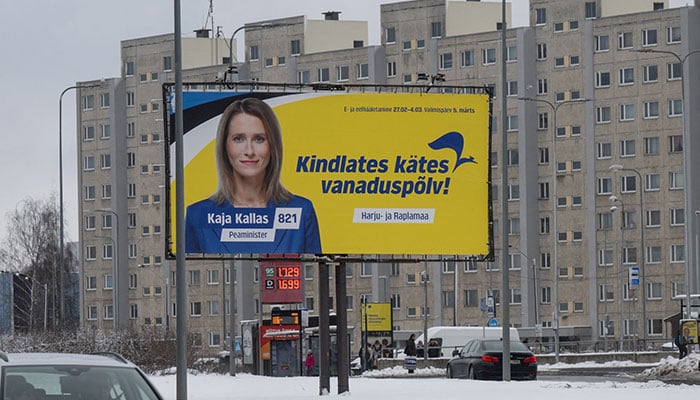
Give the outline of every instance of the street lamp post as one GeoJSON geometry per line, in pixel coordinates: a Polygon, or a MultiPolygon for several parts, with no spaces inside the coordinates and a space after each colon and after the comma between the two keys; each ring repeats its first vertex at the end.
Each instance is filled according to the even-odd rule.
{"type": "MultiPolygon", "coordinates": [[[[692,191],[688,189],[689,173],[691,169],[690,160],[688,153],[691,149],[690,142],[689,123],[686,117],[686,110],[690,109],[686,98],[685,81],[685,63],[691,55],[700,53],[700,49],[690,51],[684,55],[668,50],[661,50],[646,48],[636,51],[643,53],[655,53],[671,55],[681,64],[681,98],[683,110],[682,113],[682,125],[684,157],[684,172],[685,186],[684,195],[684,207],[686,214],[694,207],[691,207],[692,191]]],[[[687,217],[685,233],[686,252],[686,273],[685,279],[687,302],[687,314],[689,319],[691,308],[691,274],[690,251],[691,235],[694,230],[696,237],[698,234],[698,225],[691,226],[687,217]]],[[[697,257],[698,251],[698,242],[694,243],[696,257],[695,261],[696,267],[700,272],[700,261],[697,257]]]]}
{"type": "MultiPolygon", "coordinates": [[[[62,322],[65,314],[64,287],[64,278],[63,274],[64,266],[64,204],[63,181],[63,162],[62,139],[62,103],[63,97],[69,90],[89,88],[100,86],[95,84],[90,85],[75,85],[65,88],[61,93],[59,97],[59,158],[59,237],[59,273],[58,282],[60,302],[60,316],[62,322]]],[[[54,306],[53,313],[54,326],[57,323],[56,314],[54,306]]],[[[54,289],[56,286],[56,278],[54,274],[54,289]]]]}
{"type": "MultiPolygon", "coordinates": [[[[619,306],[620,320],[620,324],[619,328],[620,332],[619,341],[620,351],[624,350],[623,349],[624,341],[623,322],[624,316],[624,308],[623,303],[624,299],[623,292],[625,276],[623,269],[623,255],[621,250],[620,259],[620,265],[621,263],[620,272],[621,275],[620,280],[620,302],[619,306]]],[[[608,198],[613,202],[619,202],[621,206],[621,241],[620,239],[621,249],[624,248],[624,214],[625,216],[624,202],[616,196],[612,195],[608,198]]],[[[610,207],[611,214],[617,209],[617,206],[614,205],[610,207]]]]}
{"type": "Polygon", "coordinates": [[[552,168],[553,214],[552,227],[554,232],[553,237],[553,283],[553,301],[554,305],[553,314],[553,327],[555,335],[555,362],[559,362],[559,325],[558,270],[558,261],[557,244],[558,240],[557,223],[557,210],[558,206],[557,191],[557,173],[556,144],[557,112],[562,105],[581,102],[586,102],[591,100],[586,98],[575,99],[554,103],[548,100],[528,97],[519,97],[518,100],[537,102],[543,103],[550,107],[553,113],[552,158],[553,170],[552,168]]]}
{"type": "Polygon", "coordinates": [[[229,65],[227,73],[231,75],[236,71],[235,64],[237,61],[234,57],[234,39],[237,33],[245,29],[251,29],[270,28],[290,25],[285,23],[260,23],[258,24],[247,24],[239,27],[235,29],[229,40],[229,65]]]}
{"type": "Polygon", "coordinates": [[[96,212],[112,214],[115,218],[114,229],[116,232],[117,239],[110,238],[113,243],[113,294],[114,326],[114,330],[117,331],[123,328],[125,328],[122,323],[122,313],[125,311],[119,306],[121,285],[120,284],[120,278],[121,272],[119,266],[119,243],[118,239],[119,233],[119,222],[118,215],[114,210],[108,209],[95,209],[96,212]]]}
{"type": "Polygon", "coordinates": [[[638,186],[640,209],[640,221],[641,261],[641,265],[640,282],[642,302],[642,335],[644,348],[646,347],[647,333],[647,315],[646,302],[647,298],[646,294],[645,269],[645,265],[646,253],[644,235],[644,227],[645,223],[644,218],[643,195],[643,186],[644,184],[641,173],[636,169],[632,168],[625,168],[619,164],[613,164],[608,168],[613,171],[627,171],[635,173],[639,180],[638,186]]]}

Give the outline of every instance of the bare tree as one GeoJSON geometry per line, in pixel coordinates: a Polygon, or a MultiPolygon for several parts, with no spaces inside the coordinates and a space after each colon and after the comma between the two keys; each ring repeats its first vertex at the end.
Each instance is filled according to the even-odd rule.
{"type": "Polygon", "coordinates": [[[73,256],[64,257],[63,274],[59,271],[59,245],[60,235],[59,212],[55,196],[44,199],[36,199],[28,198],[22,201],[17,208],[8,214],[7,235],[0,249],[0,265],[2,269],[15,273],[15,287],[26,304],[24,309],[16,309],[16,316],[28,331],[45,324],[48,319],[52,321],[51,325],[56,326],[64,317],[59,315],[56,305],[60,303],[60,296],[67,293],[60,276],[68,276],[73,256]]]}

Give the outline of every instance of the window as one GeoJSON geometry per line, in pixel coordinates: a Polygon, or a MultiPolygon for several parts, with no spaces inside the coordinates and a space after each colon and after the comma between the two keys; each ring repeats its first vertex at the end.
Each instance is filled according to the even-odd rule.
{"type": "Polygon", "coordinates": [[[507,118],[507,123],[508,123],[507,127],[507,131],[517,131],[518,129],[518,115],[508,115],[507,118]]]}
{"type": "Polygon", "coordinates": [[[89,111],[94,109],[94,95],[85,95],[87,96],[82,96],[82,110],[85,111],[89,111]]]}
{"type": "Polygon", "coordinates": [[[255,61],[259,60],[259,47],[256,45],[251,45],[249,49],[249,57],[250,61],[255,61]]]}
{"type": "Polygon", "coordinates": [[[643,46],[653,46],[657,45],[657,30],[655,29],[644,29],[642,32],[642,42],[643,46]]]}
{"type": "Polygon", "coordinates": [[[291,56],[296,56],[301,54],[301,43],[299,39],[294,39],[296,40],[291,40],[290,46],[291,50],[290,52],[291,56]]]}
{"type": "Polygon", "coordinates": [[[130,91],[126,92],[126,106],[129,107],[134,107],[135,105],[135,96],[134,92],[128,92],[130,91]]]}
{"type": "Polygon", "coordinates": [[[542,113],[538,113],[538,130],[547,130],[548,128],[548,115],[547,111],[542,113]]]}
{"type": "Polygon", "coordinates": [[[542,148],[539,148],[539,159],[538,163],[541,165],[545,165],[549,164],[549,149],[546,147],[542,148]]]}
{"type": "Polygon", "coordinates": [[[358,63],[360,64],[356,64],[356,77],[358,80],[367,79],[369,78],[369,64],[367,63],[358,63]]]}
{"type": "Polygon", "coordinates": [[[339,81],[347,81],[349,78],[349,66],[345,65],[341,66],[337,66],[336,69],[336,80],[339,81]]]}
{"type": "Polygon", "coordinates": [[[539,95],[543,95],[547,94],[547,89],[548,91],[547,84],[547,79],[545,78],[541,79],[538,79],[538,83],[537,94],[539,95]]]}
{"type": "Polygon", "coordinates": [[[621,193],[632,193],[636,192],[636,185],[637,187],[636,180],[636,176],[634,175],[628,175],[626,176],[622,176],[621,179],[621,193]]]}
{"type": "Polygon", "coordinates": [[[102,199],[109,199],[113,196],[111,196],[112,192],[112,188],[111,184],[103,184],[102,187],[102,199]]]}
{"type": "Polygon", "coordinates": [[[609,106],[604,106],[600,107],[596,107],[596,123],[598,124],[609,123],[611,122],[611,111],[609,106]]]}
{"type": "Polygon", "coordinates": [[[317,81],[320,82],[327,82],[330,80],[329,73],[329,68],[326,67],[317,69],[317,81]]]}
{"type": "Polygon", "coordinates": [[[417,49],[421,49],[425,48],[425,40],[423,39],[417,39],[416,42],[416,47],[417,49]]]}
{"type": "Polygon", "coordinates": [[[643,67],[643,81],[644,83],[648,83],[657,82],[658,80],[658,66],[656,65],[646,65],[644,66],[643,67]]]}
{"type": "MultiPolygon", "coordinates": [[[[557,92],[555,95],[555,101],[558,102],[562,102],[566,100],[566,93],[564,92],[557,92]]],[[[565,132],[562,132],[561,136],[565,136],[565,132]]]]}
{"type": "Polygon", "coordinates": [[[596,87],[600,88],[605,87],[609,87],[610,85],[610,72],[608,71],[597,71],[595,77],[595,81],[596,87]]]}
{"type": "Polygon", "coordinates": [[[659,143],[659,137],[646,137],[648,138],[644,138],[645,150],[645,155],[658,155],[660,146],[659,143]]]}
{"type": "Polygon", "coordinates": [[[545,43],[538,43],[537,46],[537,60],[543,60],[547,59],[547,44],[545,43]]]}
{"type": "Polygon", "coordinates": [[[202,303],[197,301],[190,303],[190,316],[195,317],[201,316],[202,314],[202,303]]]}
{"type": "Polygon", "coordinates": [[[682,208],[672,208],[670,211],[670,225],[673,226],[680,226],[685,225],[685,210],[682,208]]]}
{"type": "Polygon", "coordinates": [[[444,307],[446,307],[453,308],[455,304],[455,292],[453,291],[443,291],[442,294],[442,302],[444,307]]]}
{"type": "Polygon", "coordinates": [[[113,309],[113,305],[105,305],[104,308],[104,319],[107,320],[112,320],[114,317],[113,309]]]}
{"type": "Polygon", "coordinates": [[[97,277],[93,275],[91,276],[87,276],[86,279],[85,289],[88,291],[93,291],[97,289],[97,277]]]}
{"type": "Polygon", "coordinates": [[[201,275],[199,270],[190,270],[189,273],[189,281],[190,285],[200,285],[201,283],[201,275]]]}
{"type": "Polygon", "coordinates": [[[475,66],[474,65],[474,54],[473,50],[465,50],[460,53],[460,65],[462,68],[475,66]]]}
{"type": "Polygon", "coordinates": [[[634,83],[634,68],[632,67],[624,67],[626,68],[621,68],[619,71],[619,84],[622,85],[629,85],[634,83]]]}
{"type": "Polygon", "coordinates": [[[564,57],[558,57],[556,58],[555,59],[555,68],[563,68],[565,65],[565,61],[564,57]]]}
{"type": "Polygon", "coordinates": [[[84,200],[89,201],[94,200],[96,199],[95,186],[90,185],[84,187],[84,200]]]}
{"type": "Polygon", "coordinates": [[[506,61],[509,62],[513,62],[517,61],[518,57],[517,52],[517,46],[508,46],[506,50],[506,61]]]}
{"type": "Polygon", "coordinates": [[[495,64],[496,62],[496,49],[494,48],[489,48],[487,49],[482,49],[482,64],[484,65],[488,65],[495,64]]]}
{"type": "Polygon", "coordinates": [[[670,262],[673,263],[680,263],[685,262],[685,245],[681,244],[675,244],[670,246],[670,262]]]}
{"type": "Polygon", "coordinates": [[[540,218],[540,222],[539,233],[542,234],[549,234],[550,232],[550,221],[549,217],[542,217],[544,218],[540,218]]]}
{"type": "Polygon", "coordinates": [[[647,282],[647,299],[650,300],[660,300],[662,297],[662,284],[658,282],[647,282]]]}
{"type": "Polygon", "coordinates": [[[668,113],[669,117],[678,116],[683,115],[683,109],[682,100],[680,99],[671,99],[669,100],[668,101],[668,113]]]}
{"type": "Polygon", "coordinates": [[[578,30],[579,26],[578,20],[570,20],[569,23],[569,28],[571,31],[578,30]]]}
{"type": "Polygon", "coordinates": [[[517,166],[519,163],[519,153],[518,149],[509,149],[507,155],[507,160],[508,166],[517,166]]]}
{"type": "Polygon", "coordinates": [[[593,19],[597,17],[596,2],[586,2],[585,5],[585,18],[588,19],[593,19]]]}
{"type": "Polygon", "coordinates": [[[661,215],[660,210],[647,210],[646,213],[646,227],[660,227],[661,225],[661,215]]]}
{"type": "Polygon", "coordinates": [[[387,44],[391,44],[396,43],[396,28],[394,27],[390,27],[386,29],[386,42],[387,44]]]}
{"type": "Polygon", "coordinates": [[[438,22],[432,22],[431,25],[431,38],[438,38],[442,37],[442,25],[440,21],[436,21],[438,22]]]}
{"type": "Polygon", "coordinates": [[[403,82],[404,84],[408,84],[412,83],[413,79],[411,74],[404,74],[403,77],[403,82]]]}
{"type": "Polygon", "coordinates": [[[210,285],[215,285],[219,284],[219,270],[207,270],[207,284],[210,285]]]}
{"type": "Polygon", "coordinates": [[[644,111],[644,119],[657,119],[659,116],[659,105],[658,101],[648,101],[650,102],[645,102],[643,103],[644,111]]]}
{"type": "Polygon", "coordinates": [[[511,235],[519,235],[520,233],[520,219],[518,218],[512,218],[508,220],[509,227],[507,228],[509,229],[508,234],[511,235]]]}
{"type": "Polygon", "coordinates": [[[411,41],[404,41],[403,44],[403,50],[406,51],[411,50],[412,46],[411,41]]]}
{"type": "Polygon", "coordinates": [[[681,63],[670,63],[668,64],[667,65],[667,78],[669,81],[674,80],[678,80],[682,78],[683,69],[681,63]]]}
{"type": "Polygon", "coordinates": [[[207,301],[208,315],[213,316],[218,316],[220,312],[220,308],[219,301],[215,300],[209,300],[207,301]]]}
{"type": "Polygon", "coordinates": [[[607,35],[598,35],[600,36],[595,36],[595,52],[601,52],[608,51],[609,49],[609,36],[607,35]]]}
{"type": "Polygon", "coordinates": [[[272,67],[274,65],[274,61],[273,58],[269,57],[271,58],[265,58],[264,63],[265,67],[272,67]]]}
{"type": "Polygon", "coordinates": [[[510,291],[510,304],[521,304],[522,300],[521,289],[519,288],[511,288],[510,291]]]}
{"type": "Polygon", "coordinates": [[[129,61],[125,62],[125,75],[126,77],[133,76],[135,72],[134,63],[133,61],[129,61]]]}
{"type": "Polygon", "coordinates": [[[623,32],[618,34],[618,49],[628,49],[633,47],[633,36],[632,32],[623,32]]]}
{"type": "Polygon", "coordinates": [[[607,195],[612,194],[612,181],[610,177],[602,177],[598,179],[597,194],[600,195],[607,195]]]}
{"type": "Polygon", "coordinates": [[[102,154],[100,155],[101,163],[101,169],[110,169],[111,167],[111,155],[109,154],[102,154]]]}
{"type": "Polygon", "coordinates": [[[85,259],[88,260],[96,260],[96,246],[90,245],[85,247],[85,259]]]}
{"type": "Polygon", "coordinates": [[[396,62],[394,61],[387,63],[387,77],[394,77],[397,75],[396,66],[396,62]]]}
{"type": "Polygon", "coordinates": [[[103,289],[108,290],[114,289],[113,288],[113,276],[110,274],[105,274],[103,277],[103,289]]]}
{"type": "Polygon", "coordinates": [[[98,318],[97,311],[98,309],[96,305],[90,305],[88,306],[87,307],[86,318],[89,320],[97,320],[98,318]]]}
{"type": "Polygon", "coordinates": [[[95,139],[95,133],[94,126],[84,126],[83,129],[83,140],[86,141],[91,141],[95,139]]]}
{"type": "Polygon", "coordinates": [[[83,171],[91,171],[95,169],[95,160],[94,156],[90,155],[86,155],[88,156],[84,156],[83,163],[83,171]]]}
{"type": "Polygon", "coordinates": [[[100,108],[109,108],[110,106],[110,94],[108,93],[101,93],[100,96],[100,108]]]}
{"type": "Polygon", "coordinates": [[[599,142],[597,146],[597,158],[600,159],[607,159],[611,158],[611,150],[612,144],[609,142],[599,142]]]}
{"type": "Polygon", "coordinates": [[[551,302],[551,287],[543,287],[541,288],[540,299],[540,303],[543,304],[550,304],[551,302]]]}
{"type": "Polygon", "coordinates": [[[681,28],[679,27],[668,27],[667,30],[667,43],[669,44],[680,43],[682,38],[681,37],[681,28]]]}
{"type": "Polygon", "coordinates": [[[474,308],[480,306],[480,303],[478,295],[478,290],[474,289],[469,289],[464,291],[464,307],[474,308]]]}
{"type": "Polygon", "coordinates": [[[599,302],[610,302],[614,301],[614,296],[613,285],[609,284],[601,284],[603,285],[599,285],[599,290],[598,294],[599,294],[598,298],[599,302]]]}
{"type": "Polygon", "coordinates": [[[518,82],[517,80],[515,81],[508,81],[507,84],[507,95],[510,96],[517,96],[518,94],[518,82]]]}
{"type": "Polygon", "coordinates": [[[633,104],[621,104],[620,107],[620,121],[631,121],[635,119],[635,104],[631,103],[633,104]]]}
{"type": "Polygon", "coordinates": [[[510,201],[519,200],[519,185],[517,184],[509,184],[508,187],[508,200],[510,201]]]}
{"type": "Polygon", "coordinates": [[[452,68],[453,64],[452,57],[452,53],[441,53],[439,57],[439,69],[442,70],[448,70],[452,68]]]}
{"type": "Polygon", "coordinates": [[[680,135],[673,135],[669,136],[669,152],[672,153],[682,153],[683,151],[683,137],[680,135]]]}
{"type": "Polygon", "coordinates": [[[564,23],[562,22],[555,22],[554,25],[554,32],[563,32],[564,30],[564,23]]]}
{"type": "Polygon", "coordinates": [[[660,174],[648,174],[646,175],[645,176],[645,190],[648,191],[659,191],[660,189],[660,174]]]}
{"type": "Polygon", "coordinates": [[[141,73],[139,76],[139,81],[140,83],[144,83],[148,81],[148,75],[145,73],[141,73]]]}
{"type": "Polygon", "coordinates": [[[305,84],[311,83],[310,82],[310,72],[309,70],[306,70],[302,71],[298,71],[297,73],[297,77],[298,83],[305,84]]]}
{"type": "Polygon", "coordinates": [[[547,15],[546,11],[548,11],[544,8],[538,8],[536,9],[535,10],[535,24],[538,25],[542,25],[546,24],[547,19],[547,15]]]}

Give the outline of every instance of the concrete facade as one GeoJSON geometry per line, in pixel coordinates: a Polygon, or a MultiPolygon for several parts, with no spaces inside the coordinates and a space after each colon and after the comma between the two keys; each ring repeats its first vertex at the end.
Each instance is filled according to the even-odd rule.
{"type": "MultiPolygon", "coordinates": [[[[303,17],[251,22],[245,37],[246,60],[240,60],[239,79],[265,82],[398,85],[433,84],[494,86],[497,100],[493,102],[492,159],[495,260],[477,263],[451,260],[403,264],[367,262],[347,264],[348,323],[352,328],[353,354],[359,348],[360,300],[393,302],[395,330],[422,331],[425,288],[421,284],[421,273],[427,271],[428,325],[484,325],[489,318],[481,306],[490,291],[500,304],[510,298],[511,325],[541,328],[550,333],[556,313],[561,327],[589,327],[591,335],[581,340],[628,348],[640,346],[639,338],[656,347],[673,335],[663,318],[679,311],[678,295],[686,294],[686,268],[689,264],[691,292],[700,292],[695,240],[698,222],[693,210],[700,210],[697,173],[700,117],[690,111],[700,106],[699,55],[690,55],[679,70],[673,54],[637,52],[646,49],[684,54],[700,49],[700,10],[696,7],[668,9],[667,1],[653,2],[550,0],[530,0],[530,26],[507,30],[507,155],[499,154],[503,131],[500,101],[501,55],[498,12],[478,13],[486,4],[420,0],[381,5],[381,44],[369,47],[357,21],[319,21],[319,26],[334,24],[345,40],[322,46],[314,23],[303,17]],[[505,156],[508,164],[509,260],[501,260],[499,235],[502,228],[500,171],[505,156]],[[628,268],[641,267],[644,256],[644,290],[629,287],[628,268]],[[503,266],[509,266],[510,293],[500,293],[503,266]],[[464,31],[474,16],[487,28],[464,31]],[[354,47],[354,40],[364,40],[362,47],[354,47]]],[[[110,329],[114,321],[103,316],[111,302],[111,290],[102,288],[114,260],[102,257],[102,249],[119,242],[120,298],[128,298],[127,326],[173,326],[174,274],[165,253],[165,171],[161,83],[174,80],[172,71],[164,70],[164,57],[172,57],[172,34],[122,42],[123,74],[99,87],[81,90],[79,98],[105,93],[126,99],[120,110],[79,107],[81,215],[96,217],[95,229],[82,228],[83,282],[96,281],[83,288],[83,324],[110,329]],[[110,214],[97,209],[114,209],[119,216],[118,234],[99,223],[110,214]],[[99,130],[102,123],[112,124],[112,140],[101,140],[99,130]],[[99,167],[101,154],[111,154],[112,168],[99,167]],[[101,186],[112,184],[112,198],[100,198],[101,186]],[[95,126],[95,140],[84,141],[84,129],[95,126]],[[94,170],[85,170],[83,164],[86,156],[94,156],[94,170]],[[97,246],[95,259],[85,257],[86,246],[97,246]],[[94,200],[84,198],[89,185],[98,190],[94,200]]],[[[188,261],[188,293],[192,314],[189,326],[203,348],[223,350],[229,262],[188,261]]],[[[255,263],[239,268],[237,320],[258,318],[258,272],[255,263]]],[[[186,82],[214,82],[228,66],[222,57],[209,63],[206,50],[182,73],[186,82]]],[[[317,264],[307,265],[304,308],[318,308],[317,264]]],[[[209,48],[213,39],[200,38],[209,48]]]]}

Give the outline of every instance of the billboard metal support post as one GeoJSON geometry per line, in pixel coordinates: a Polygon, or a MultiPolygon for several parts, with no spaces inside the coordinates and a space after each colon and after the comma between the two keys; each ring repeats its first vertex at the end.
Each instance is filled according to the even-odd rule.
{"type": "Polygon", "coordinates": [[[319,395],[328,395],[330,392],[330,338],[329,313],[330,309],[329,304],[329,263],[324,261],[319,261],[319,277],[318,281],[319,289],[319,359],[320,363],[319,374],[319,395]]]}
{"type": "Polygon", "coordinates": [[[345,262],[340,262],[335,265],[335,274],[336,304],[336,332],[337,354],[337,366],[338,384],[337,393],[341,394],[349,391],[349,368],[350,360],[347,321],[347,304],[346,271],[347,266],[345,262]]]}

